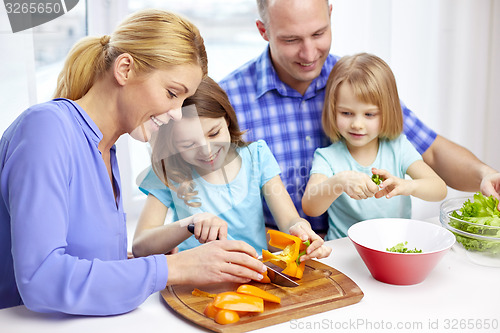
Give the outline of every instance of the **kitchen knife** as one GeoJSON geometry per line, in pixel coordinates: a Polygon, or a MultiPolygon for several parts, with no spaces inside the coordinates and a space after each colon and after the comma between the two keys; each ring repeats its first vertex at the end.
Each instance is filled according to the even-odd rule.
{"type": "MultiPolygon", "coordinates": [[[[267,268],[267,274],[272,283],[280,286],[287,287],[296,287],[300,285],[287,276],[280,272],[281,268],[271,263],[267,262],[263,264],[265,264],[267,268]]],[[[188,231],[192,233],[194,233],[194,223],[192,223],[187,226],[188,231]]]]}
{"type": "Polygon", "coordinates": [[[195,227],[194,223],[190,223],[187,227],[188,231],[193,234],[194,234],[194,231],[195,227]]]}
{"type": "MultiPolygon", "coordinates": [[[[195,224],[194,223],[190,223],[187,227],[187,229],[190,233],[194,234],[195,226],[195,224]]],[[[228,235],[228,239],[230,239],[229,237],[228,235]]],[[[219,239],[217,236],[217,240],[219,239]]]]}
{"type": "Polygon", "coordinates": [[[271,263],[267,262],[263,263],[266,265],[267,269],[267,274],[271,281],[271,283],[281,286],[286,287],[296,287],[300,285],[284,274],[280,272],[281,268],[278,267],[271,263]]]}
{"type": "MultiPolygon", "coordinates": [[[[194,234],[195,224],[193,223],[189,223],[191,224],[187,225],[187,229],[190,233],[194,234]]],[[[233,238],[229,235],[227,235],[227,239],[229,240],[233,240],[233,238]]],[[[219,239],[217,236],[217,240],[219,239]]]]}

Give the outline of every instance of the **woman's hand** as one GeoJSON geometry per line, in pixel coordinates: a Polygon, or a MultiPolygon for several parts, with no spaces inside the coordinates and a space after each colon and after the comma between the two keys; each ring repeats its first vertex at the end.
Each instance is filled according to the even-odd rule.
{"type": "Polygon", "coordinates": [[[301,219],[288,229],[290,234],[299,237],[303,241],[309,240],[310,244],[306,251],[306,255],[299,258],[301,262],[309,259],[316,258],[320,259],[328,257],[331,253],[332,249],[324,244],[324,240],[318,235],[313,231],[309,223],[305,219],[301,219]]]}
{"type": "Polygon", "coordinates": [[[200,285],[223,282],[246,283],[252,280],[260,281],[263,277],[262,273],[266,271],[266,266],[257,259],[257,254],[254,248],[242,241],[224,240],[218,240],[172,255],[167,255],[167,262],[169,275],[167,285],[180,284],[187,284],[200,285]]]}
{"type": "Polygon", "coordinates": [[[205,213],[199,213],[194,215],[190,223],[194,223],[195,228],[193,233],[196,239],[201,243],[205,243],[213,241],[218,239],[221,240],[226,240],[227,238],[228,227],[227,222],[223,220],[217,216],[211,213],[203,212],[205,213]]]}

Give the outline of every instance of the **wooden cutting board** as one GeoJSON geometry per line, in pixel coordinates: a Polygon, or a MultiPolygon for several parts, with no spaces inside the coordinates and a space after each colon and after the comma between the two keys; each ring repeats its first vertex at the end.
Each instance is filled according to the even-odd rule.
{"type": "Polygon", "coordinates": [[[227,291],[235,291],[240,284],[233,284],[229,283],[204,286],[170,286],[161,292],[162,297],[171,308],[185,318],[196,324],[216,332],[245,332],[327,311],[356,303],[360,301],[364,295],[360,288],[349,278],[338,270],[314,260],[309,260],[306,264],[303,278],[297,281],[300,285],[294,288],[281,287],[271,284],[263,284],[256,282],[250,283],[281,297],[281,304],[265,302],[265,312],[242,317],[237,323],[225,325],[218,324],[212,319],[204,316],[203,312],[206,305],[213,299],[204,297],[193,296],[191,292],[196,288],[214,294],[227,291]]]}

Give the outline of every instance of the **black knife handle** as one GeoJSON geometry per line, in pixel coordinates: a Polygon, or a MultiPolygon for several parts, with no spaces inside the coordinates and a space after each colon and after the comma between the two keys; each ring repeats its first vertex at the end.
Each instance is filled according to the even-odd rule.
{"type": "MultiPolygon", "coordinates": [[[[194,223],[192,223],[187,226],[187,230],[191,233],[194,234],[195,227],[194,223]]],[[[218,236],[217,239],[218,240],[219,240],[218,236]]]]}

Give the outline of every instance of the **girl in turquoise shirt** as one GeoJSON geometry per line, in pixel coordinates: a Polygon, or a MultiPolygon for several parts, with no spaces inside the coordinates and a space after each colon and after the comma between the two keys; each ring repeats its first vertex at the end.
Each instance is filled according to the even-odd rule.
{"type": "Polygon", "coordinates": [[[161,127],[154,141],[152,152],[152,169],[140,185],[141,190],[148,194],[146,207],[139,221],[134,239],[133,248],[134,255],[142,255],[171,252],[178,244],[181,251],[218,239],[233,239],[242,240],[253,246],[258,253],[267,248],[262,202],[262,196],[266,200],[281,230],[312,241],[306,259],[329,256],[331,250],[323,245],[323,241],[311,228],[308,222],[299,216],[279,176],[280,167],[263,139],[249,144],[242,140],[235,113],[225,93],[216,82],[208,77],[203,79],[195,94],[183,103],[183,119],[161,127]],[[164,225],[165,217],[170,208],[173,212],[173,223],[164,225]],[[190,222],[195,224],[194,236],[185,228],[190,222]]]}
{"type": "Polygon", "coordinates": [[[387,217],[411,217],[411,204],[410,195],[429,201],[440,201],[446,196],[447,190],[445,183],[422,159],[420,155],[402,133],[403,127],[403,117],[394,76],[388,65],[381,59],[373,55],[363,53],[352,56],[347,56],[340,59],[333,68],[328,79],[322,121],[323,129],[333,143],[325,148],[320,148],[315,151],[310,177],[302,201],[304,212],[311,216],[319,216],[328,210],[329,222],[327,240],[346,236],[348,228],[355,223],[367,219],[387,217]],[[373,173],[384,180],[378,187],[371,178],[373,173]],[[405,175],[411,176],[406,180],[405,175]]]}

